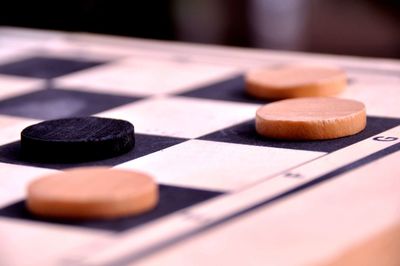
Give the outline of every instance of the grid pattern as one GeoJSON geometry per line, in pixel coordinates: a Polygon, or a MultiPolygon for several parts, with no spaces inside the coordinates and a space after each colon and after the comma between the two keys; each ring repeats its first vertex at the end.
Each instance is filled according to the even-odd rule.
{"type": "MultiPolygon", "coordinates": [[[[239,67],[186,60],[176,60],[166,57],[162,59],[132,57],[131,53],[121,59],[122,52],[117,51],[118,58],[106,62],[99,53],[99,59],[87,60],[74,56],[67,44],[62,47],[71,57],[60,58],[46,54],[42,56],[35,49],[30,57],[13,60],[7,59],[0,67],[0,125],[2,129],[0,136],[0,193],[0,217],[0,223],[11,228],[27,228],[50,235],[57,231],[59,239],[70,236],[72,232],[95,232],[87,238],[95,240],[106,232],[123,232],[150,223],[177,211],[230,192],[238,190],[259,180],[361,141],[400,124],[398,94],[394,85],[398,78],[390,73],[387,77],[373,79],[357,70],[350,69],[350,86],[340,97],[362,100],[366,105],[369,116],[367,129],[357,135],[335,140],[317,141],[277,141],[262,138],[256,134],[254,127],[254,114],[259,105],[268,103],[250,97],[244,93],[243,69],[239,67]],[[141,216],[107,221],[76,222],[48,220],[35,217],[26,211],[24,189],[29,182],[45,174],[77,166],[106,166],[139,170],[152,173],[160,184],[160,205],[153,211],[141,216]],[[89,115],[123,119],[133,122],[136,133],[136,144],[133,150],[120,156],[103,160],[69,164],[51,164],[28,161],[20,156],[19,132],[26,126],[44,120],[64,117],[89,115]],[[384,103],[377,100],[382,92],[391,98],[384,103]],[[15,222],[15,226],[8,224],[9,219],[15,222]]],[[[83,243],[77,240],[77,245],[83,243]]]]}
{"type": "MultiPolygon", "coordinates": [[[[134,92],[111,94],[105,92],[105,87],[99,86],[98,90],[84,84],[69,83],[64,80],[76,80],[76,76],[83,75],[85,81],[87,74],[90,81],[90,73],[95,73],[101,76],[103,72],[111,68],[111,76],[115,71],[126,76],[126,72],[121,71],[121,66],[112,67],[114,63],[96,62],[62,58],[40,57],[35,56],[21,60],[0,65],[0,71],[4,80],[19,83],[14,86],[9,94],[5,94],[0,103],[0,113],[3,117],[3,124],[7,125],[11,137],[7,138],[3,137],[3,144],[0,148],[0,162],[7,165],[36,167],[29,169],[49,169],[60,170],[74,167],[87,166],[116,166],[165,149],[219,128],[217,120],[212,129],[200,129],[192,133],[186,130],[179,134],[171,132],[163,133],[158,130],[140,130],[140,125],[137,129],[135,148],[128,153],[112,158],[101,160],[78,163],[46,163],[30,161],[22,157],[20,152],[19,133],[25,126],[44,120],[67,117],[95,115],[107,116],[107,112],[113,113],[121,109],[125,114],[121,118],[132,121],[136,127],[137,121],[133,118],[129,118],[129,108],[144,105],[149,101],[154,109],[160,104],[153,94],[144,92],[135,79],[129,79],[122,84],[123,92],[129,90],[134,92]],[[135,93],[135,87],[139,89],[139,93],[135,93]],[[98,71],[94,69],[102,65],[98,71]],[[69,76],[63,80],[61,76],[69,76]],[[68,84],[62,88],[63,83],[68,84]]],[[[23,197],[16,201],[10,200],[0,210],[0,216],[16,219],[45,223],[58,224],[119,232],[143,224],[202,201],[218,196],[221,192],[214,190],[197,189],[183,186],[176,186],[160,183],[160,203],[156,209],[147,214],[137,217],[120,219],[109,221],[79,222],[48,220],[32,216],[26,209],[23,197]]],[[[213,103],[204,106],[198,102],[199,118],[208,119],[212,112],[201,115],[202,108],[213,107],[221,110],[230,104],[223,106],[213,103]]],[[[193,82],[197,82],[199,78],[203,79],[210,73],[209,81],[216,79],[215,66],[211,71],[207,71],[198,77],[193,76],[193,82]]],[[[177,97],[178,106],[181,105],[177,112],[184,110],[189,105],[177,97]]],[[[226,75],[227,70],[222,68],[220,72],[221,77],[226,75]]],[[[249,118],[248,114],[243,114],[239,121],[249,118]]],[[[236,120],[228,119],[225,123],[232,125],[236,120]]],[[[189,121],[190,112],[186,112],[185,122],[189,121]]],[[[158,70],[166,70],[166,66],[158,66],[158,70]]],[[[171,79],[168,86],[177,86],[171,79]]],[[[133,70],[124,65],[125,71],[133,70]]],[[[234,106],[230,106],[232,112],[236,111],[234,106]]],[[[115,113],[109,117],[119,118],[115,113]]],[[[151,86],[147,85],[147,90],[151,92],[151,86]]],[[[114,84],[112,78],[107,84],[114,84]]],[[[178,125],[171,125],[171,130],[178,125]]],[[[145,109],[139,116],[145,114],[145,109]]],[[[183,65],[177,70],[182,70],[183,65]]],[[[153,82],[150,76],[149,82],[153,82]]],[[[187,83],[179,86],[187,86],[187,83]]],[[[165,92],[160,90],[161,95],[165,92]]],[[[142,124],[146,124],[144,119],[142,124]]]]}

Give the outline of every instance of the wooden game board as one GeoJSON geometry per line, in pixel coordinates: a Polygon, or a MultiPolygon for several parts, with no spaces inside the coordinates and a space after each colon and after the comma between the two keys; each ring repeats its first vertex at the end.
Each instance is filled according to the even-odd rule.
{"type": "Polygon", "coordinates": [[[395,60],[361,58],[194,45],[113,37],[8,28],[0,29],[0,265],[319,265],[400,265],[400,231],[400,62],[395,60]],[[254,128],[255,110],[264,103],[244,95],[243,72],[253,67],[278,65],[293,62],[310,62],[335,64],[345,69],[349,76],[349,88],[338,97],[355,99],[365,103],[368,115],[368,127],[357,135],[335,140],[304,142],[275,141],[258,137],[254,128]],[[39,219],[28,213],[24,206],[25,189],[29,182],[43,175],[72,167],[97,165],[140,170],[154,175],[160,184],[160,204],[155,210],[142,216],[106,221],[62,221],[39,219]],[[64,117],[88,115],[125,119],[133,123],[137,134],[135,150],[116,158],[77,164],[43,164],[24,161],[19,154],[19,134],[24,127],[42,120],[64,117]]]}

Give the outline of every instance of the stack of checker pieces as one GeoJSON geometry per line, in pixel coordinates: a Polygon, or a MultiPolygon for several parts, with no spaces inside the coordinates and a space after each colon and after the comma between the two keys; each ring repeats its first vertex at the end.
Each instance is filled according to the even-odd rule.
{"type": "MultiPolygon", "coordinates": [[[[260,137],[254,130],[254,113],[265,101],[246,96],[243,73],[250,63],[238,62],[234,68],[231,62],[223,63],[224,59],[213,61],[190,59],[190,49],[186,58],[178,55],[171,51],[164,54],[158,51],[138,50],[136,55],[119,51],[93,51],[92,42],[83,38],[74,44],[62,35],[55,35],[54,40],[43,42],[48,43],[48,47],[28,47],[8,48],[16,54],[8,53],[2,60],[0,68],[1,82],[9,88],[1,100],[0,108],[6,131],[0,150],[0,159],[6,172],[13,171],[23,179],[22,184],[11,180],[4,181],[4,188],[16,185],[11,195],[5,195],[0,215],[5,218],[4,224],[10,228],[18,228],[51,234],[61,240],[69,232],[72,245],[78,247],[90,242],[108,238],[108,232],[126,232],[167,215],[209,199],[239,190],[262,179],[318,157],[338,150],[398,126],[399,122],[390,100],[385,102],[386,109],[374,105],[366,129],[358,135],[339,140],[317,141],[282,141],[260,137]],[[26,184],[45,174],[78,166],[115,166],[135,169],[154,174],[160,184],[160,204],[154,211],[142,216],[106,221],[66,221],[39,218],[27,212],[23,201],[26,184]],[[123,155],[109,159],[79,163],[40,163],[21,160],[19,156],[19,133],[25,127],[43,120],[90,115],[122,119],[133,122],[137,133],[135,149],[123,155]],[[88,46],[77,48],[83,41],[88,46]]],[[[370,82],[363,71],[355,69],[350,76],[350,93],[356,93],[357,83],[370,82]]],[[[387,79],[386,87],[396,82],[390,71],[380,75],[376,79],[387,79]]],[[[278,60],[272,55],[270,61],[259,62],[260,66],[266,64],[276,64],[278,60]]],[[[368,106],[369,99],[360,99],[368,106]]]]}

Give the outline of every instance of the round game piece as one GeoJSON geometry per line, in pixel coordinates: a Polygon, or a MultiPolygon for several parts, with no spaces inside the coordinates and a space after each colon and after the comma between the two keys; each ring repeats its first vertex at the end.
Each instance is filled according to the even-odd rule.
{"type": "Polygon", "coordinates": [[[27,197],[27,207],[33,214],[44,217],[51,218],[82,219],[106,219],[136,215],[149,211],[157,205],[158,199],[158,187],[154,180],[149,176],[141,173],[131,171],[111,169],[100,167],[88,167],[84,168],[78,168],[59,173],[46,176],[34,181],[28,186],[27,197]]]}
{"type": "Polygon", "coordinates": [[[106,158],[119,155],[129,151],[133,148],[135,143],[134,128],[132,124],[126,121],[113,119],[94,117],[79,117],[45,121],[25,128],[21,133],[21,148],[22,154],[26,159],[43,162],[68,162],[87,161],[106,158]]]}
{"type": "Polygon", "coordinates": [[[278,68],[266,68],[251,70],[246,75],[246,89],[247,93],[257,98],[274,100],[279,99],[302,97],[327,96],[335,95],[344,90],[347,84],[347,77],[345,72],[339,68],[329,66],[309,65],[290,65],[278,68]]]}
{"type": "Polygon", "coordinates": [[[259,134],[270,138],[294,140],[313,140],[332,139],[352,135],[362,131],[366,125],[366,113],[364,104],[360,102],[352,100],[323,97],[314,97],[310,98],[304,98],[284,100],[265,105],[257,110],[256,115],[256,129],[259,134]]]}

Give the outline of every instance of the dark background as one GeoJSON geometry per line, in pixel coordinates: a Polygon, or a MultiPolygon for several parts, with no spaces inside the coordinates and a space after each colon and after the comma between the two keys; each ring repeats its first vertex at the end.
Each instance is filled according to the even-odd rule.
{"type": "Polygon", "coordinates": [[[238,46],[327,53],[400,58],[400,0],[199,0],[147,0],[143,1],[97,0],[19,1],[19,0],[2,2],[0,12],[0,25],[62,30],[92,32],[157,39],[219,44],[238,46]]]}

